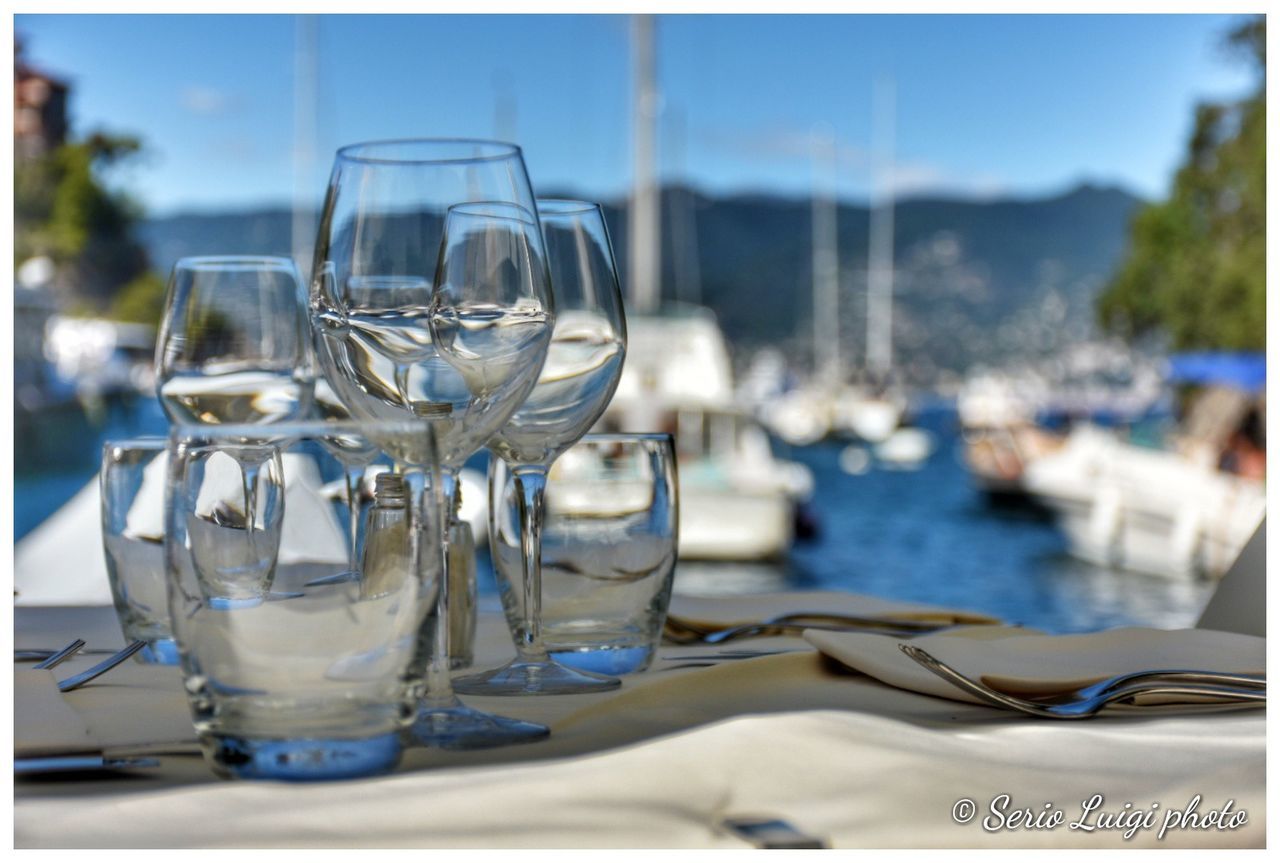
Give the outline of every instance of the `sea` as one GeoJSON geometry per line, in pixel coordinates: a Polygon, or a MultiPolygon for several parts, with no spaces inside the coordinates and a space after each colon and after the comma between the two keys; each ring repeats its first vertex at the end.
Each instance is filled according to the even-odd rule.
{"type": "MultiPolygon", "coordinates": [[[[679,593],[714,595],[792,590],[844,590],[984,612],[1011,622],[1051,632],[1083,632],[1128,625],[1145,625],[1169,628],[1193,625],[1213,589],[1212,583],[1163,578],[1097,566],[1070,557],[1064,538],[1048,514],[1034,509],[994,505],[972,485],[962,459],[955,411],[943,403],[916,411],[915,423],[930,432],[937,444],[931,456],[915,470],[892,469],[872,462],[868,471],[852,476],[841,469],[840,456],[846,444],[833,442],[798,448],[777,445],[777,456],[804,464],[814,473],[814,494],[808,506],[816,524],[815,536],[796,542],[785,561],[766,564],[679,563],[674,588],[679,593]]],[[[20,448],[15,453],[15,542],[20,540],[94,478],[104,440],[166,432],[166,419],[153,398],[114,399],[69,434],[65,417],[58,418],[61,450],[55,458],[27,458],[20,448]]],[[[478,554],[480,607],[498,609],[497,591],[485,549],[478,554]]],[[[486,454],[479,454],[468,466],[484,471],[486,454]]]]}

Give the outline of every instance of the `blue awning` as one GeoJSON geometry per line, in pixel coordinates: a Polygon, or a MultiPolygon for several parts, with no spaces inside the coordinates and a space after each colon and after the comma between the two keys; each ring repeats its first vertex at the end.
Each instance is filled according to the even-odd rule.
{"type": "Polygon", "coordinates": [[[1266,372],[1265,354],[1258,352],[1198,352],[1179,354],[1170,357],[1168,377],[1171,382],[1192,384],[1226,386],[1252,393],[1259,393],[1265,388],[1266,372]]]}

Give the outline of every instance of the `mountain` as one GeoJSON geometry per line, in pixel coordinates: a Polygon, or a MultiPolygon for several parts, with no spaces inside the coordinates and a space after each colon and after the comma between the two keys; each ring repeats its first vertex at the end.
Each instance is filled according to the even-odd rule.
{"type": "MultiPolygon", "coordinates": [[[[1093,301],[1126,248],[1128,222],[1141,200],[1119,188],[1082,185],[1057,196],[980,201],[918,197],[898,202],[895,211],[894,349],[896,361],[908,378],[931,382],[941,370],[961,371],[977,363],[996,364],[1052,353],[1065,344],[1083,341],[1093,336],[1093,301]]],[[[675,185],[662,190],[664,297],[699,301],[715,310],[741,361],[752,346],[779,345],[801,366],[808,362],[811,327],[811,208],[809,200],[761,195],[715,197],[675,185]]],[[[189,213],[148,220],[141,227],[142,238],[156,267],[165,272],[182,255],[223,253],[288,254],[293,217],[287,207],[233,213],[189,213]]],[[[844,202],[838,208],[842,346],[846,362],[855,364],[863,353],[869,212],[867,207],[844,202]]],[[[627,259],[625,211],[618,203],[605,206],[624,285],[627,259]]]]}

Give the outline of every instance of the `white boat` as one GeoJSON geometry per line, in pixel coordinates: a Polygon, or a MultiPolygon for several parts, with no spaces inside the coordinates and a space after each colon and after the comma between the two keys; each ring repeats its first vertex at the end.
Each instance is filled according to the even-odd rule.
{"type": "Polygon", "coordinates": [[[1099,564],[1170,577],[1221,576],[1234,561],[1265,514],[1265,488],[1261,481],[1235,476],[1176,452],[1135,447],[1096,427],[1082,426],[1073,431],[1060,449],[1033,460],[1023,469],[1022,482],[1028,493],[1056,514],[1074,556],[1099,564]]]}
{"type": "Polygon", "coordinates": [[[711,311],[696,307],[683,307],[663,316],[633,316],[628,319],[628,356],[618,388],[601,424],[609,429],[634,432],[665,431],[675,434],[679,462],[680,530],[679,554],[682,559],[761,560],[784,557],[793,541],[794,506],[812,492],[812,476],[804,466],[775,459],[765,429],[736,406],[728,347],[711,311]]]}
{"type": "Polygon", "coordinates": [[[815,383],[782,394],[770,403],[761,406],[758,412],[762,420],[774,434],[792,446],[806,446],[830,437],[879,445],[888,440],[898,428],[905,410],[905,401],[897,392],[877,393],[855,385],[825,386],[815,383]]]}
{"type": "Polygon", "coordinates": [[[873,448],[877,461],[887,468],[899,470],[915,470],[920,468],[934,452],[936,444],[932,435],[927,430],[916,428],[902,428],[894,431],[883,441],[873,448]]]}
{"type": "Polygon", "coordinates": [[[831,431],[837,436],[856,439],[872,444],[884,444],[896,433],[905,411],[905,399],[895,392],[874,393],[861,387],[843,386],[836,391],[832,400],[831,431]]]}

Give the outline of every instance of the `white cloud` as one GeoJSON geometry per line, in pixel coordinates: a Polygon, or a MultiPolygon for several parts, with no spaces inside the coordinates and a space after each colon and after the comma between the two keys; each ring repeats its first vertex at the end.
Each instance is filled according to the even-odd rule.
{"type": "MultiPolygon", "coordinates": [[[[893,164],[889,182],[896,196],[911,195],[941,194],[983,198],[996,197],[1009,191],[1008,183],[992,172],[965,173],[934,163],[900,156],[893,164]]],[[[702,137],[707,147],[751,160],[782,160],[811,161],[821,146],[821,136],[830,132],[817,127],[810,131],[778,128],[752,131],[707,130],[702,137]]],[[[870,182],[875,160],[870,150],[847,142],[836,141],[837,169],[843,180],[853,176],[864,186],[870,182]]]]}
{"type": "Polygon", "coordinates": [[[1004,180],[991,172],[966,173],[953,171],[929,162],[907,160],[894,163],[890,177],[890,184],[896,196],[911,195],[938,194],[942,193],[984,198],[993,197],[1009,192],[1008,187],[1004,180]]]}
{"type": "Polygon", "coordinates": [[[184,109],[193,114],[205,116],[217,115],[225,112],[232,106],[233,100],[230,94],[214,87],[199,85],[191,85],[184,88],[180,95],[180,104],[184,109]]]}

